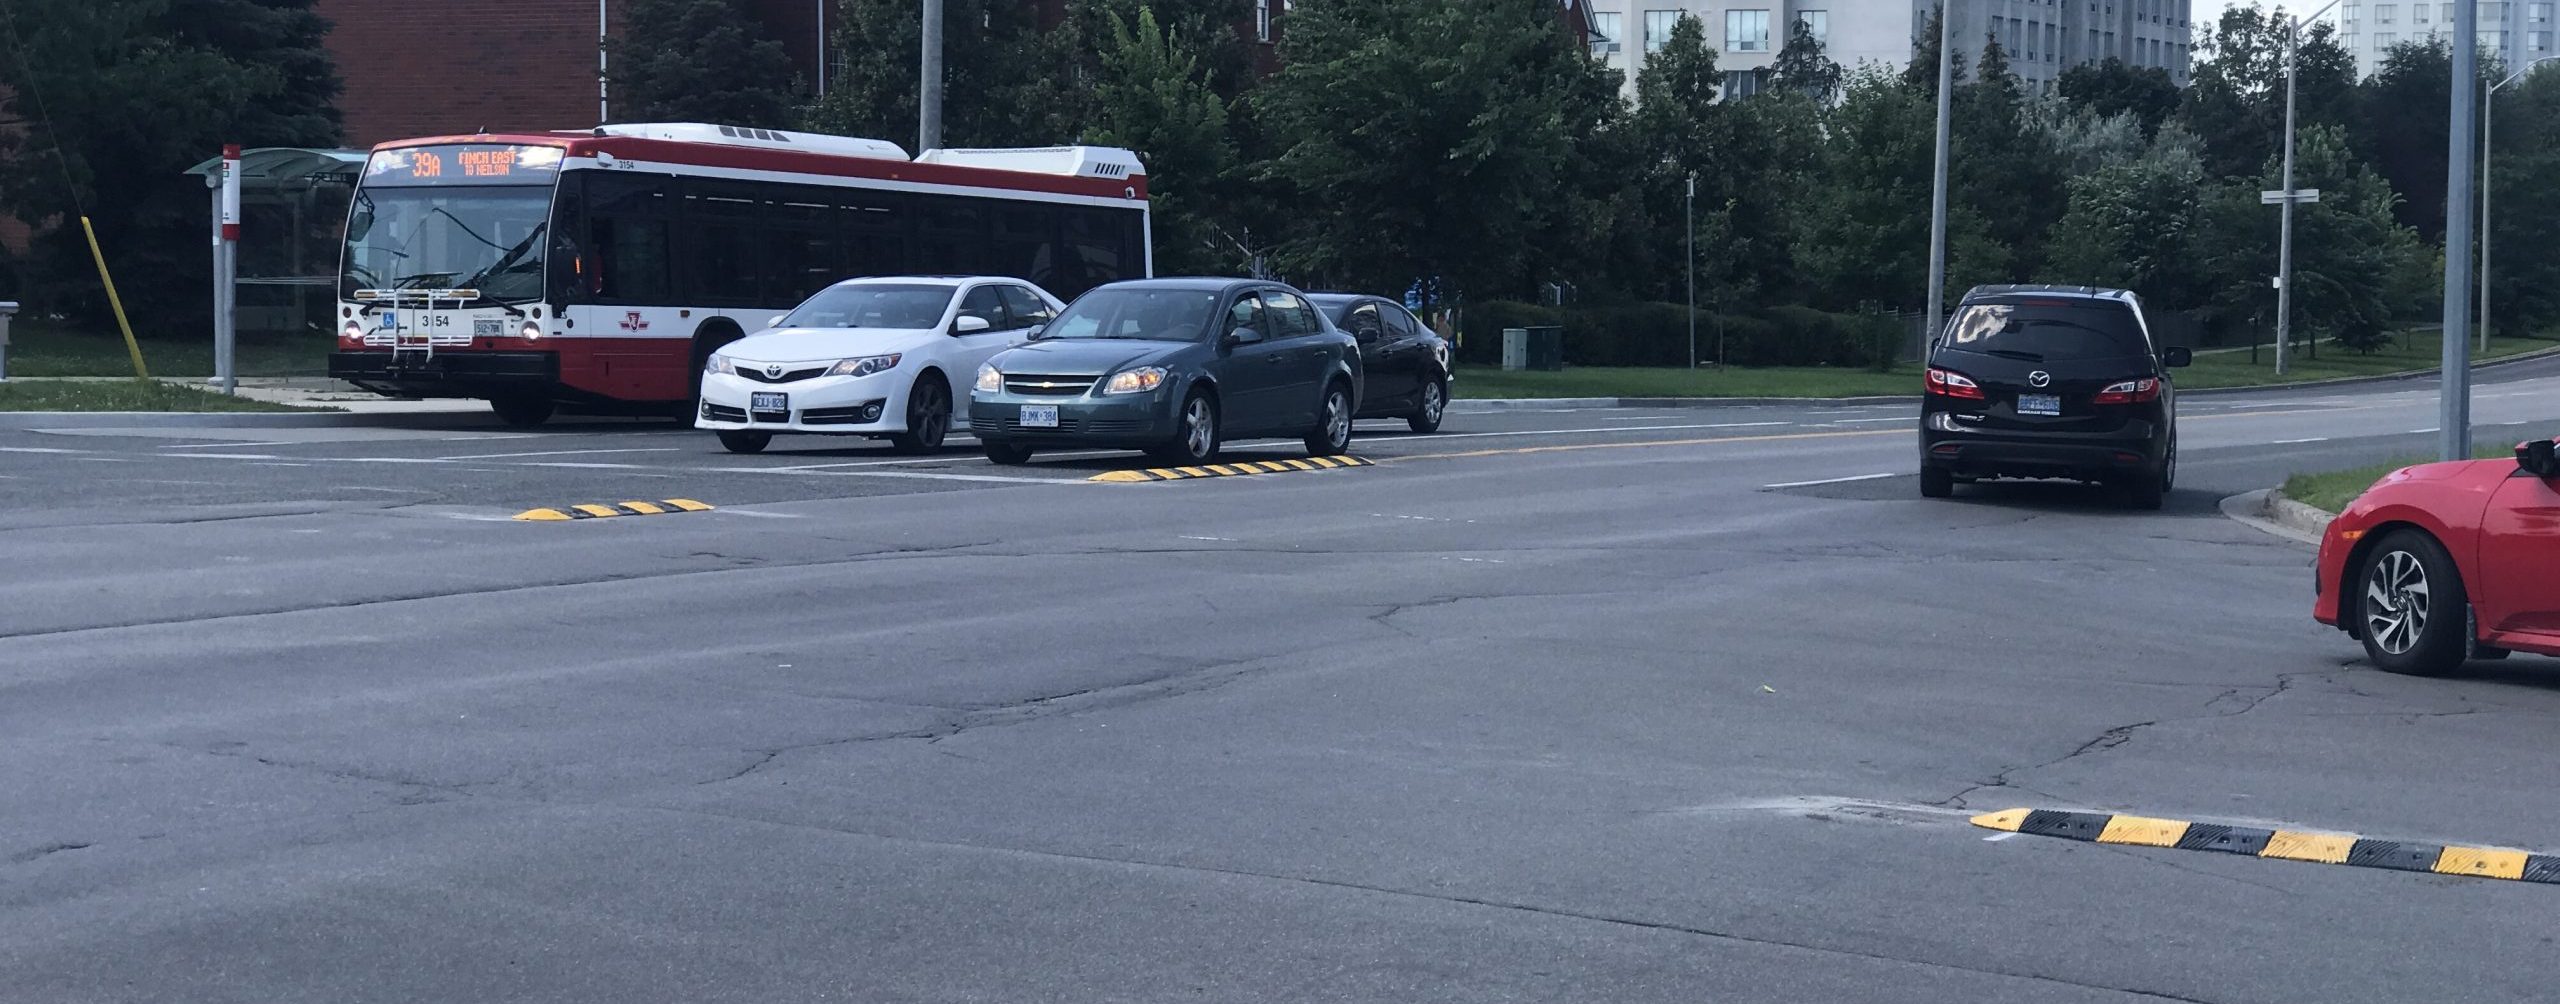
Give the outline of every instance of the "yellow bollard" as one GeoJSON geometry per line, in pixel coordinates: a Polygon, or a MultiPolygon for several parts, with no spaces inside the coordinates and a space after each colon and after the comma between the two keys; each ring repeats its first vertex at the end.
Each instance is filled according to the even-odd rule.
{"type": "Polygon", "coordinates": [[[131,327],[89,218],[82,215],[81,222],[115,316],[128,349],[137,380],[149,380],[149,375],[131,327]]]}

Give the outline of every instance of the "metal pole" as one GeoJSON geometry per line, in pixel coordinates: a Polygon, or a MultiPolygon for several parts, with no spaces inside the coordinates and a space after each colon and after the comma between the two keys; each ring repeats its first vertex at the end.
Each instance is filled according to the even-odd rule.
{"type": "Polygon", "coordinates": [[[1696,299],[1694,202],[1696,177],[1693,172],[1687,179],[1684,214],[1684,222],[1687,233],[1687,289],[1689,349],[1691,369],[1697,369],[1699,362],[1696,326],[1696,299]]]}
{"type": "Polygon", "coordinates": [[[2275,374],[2280,377],[2287,373],[2290,342],[2290,309],[2292,266],[2292,224],[2295,204],[2294,171],[2297,59],[2300,25],[2299,18],[2290,23],[2287,39],[2285,71],[2286,81],[2285,123],[2280,188],[2283,194],[2280,210],[2280,236],[2275,374]]]}
{"type": "Polygon", "coordinates": [[[2490,257],[2491,253],[2490,204],[2493,188],[2491,173],[2491,143],[2495,85],[2483,91],[2481,111],[2480,174],[2478,237],[2479,250],[2478,303],[2479,355],[2485,359],[2490,350],[2491,332],[2490,309],[2490,257]]]}
{"type": "Polygon", "coordinates": [[[942,147],[944,83],[943,57],[944,43],[944,0],[923,0],[922,15],[921,77],[919,99],[919,154],[942,147]]]}
{"type": "Polygon", "coordinates": [[[2446,246],[2442,317],[2440,401],[2440,445],[2443,460],[2463,460],[2470,456],[2469,346],[2467,296],[2471,288],[2472,204],[2477,123],[2474,104],[2478,81],[2477,0],[2457,0],[2452,50],[2446,246]]]}
{"type": "Polygon", "coordinates": [[[598,0],[598,67],[597,71],[599,102],[599,126],[610,123],[609,104],[609,56],[607,0],[598,0]]]}
{"type": "Polygon", "coordinates": [[[827,39],[825,27],[827,0],[815,0],[816,29],[815,34],[816,89],[818,94],[824,96],[827,88],[827,39]]]}
{"type": "Polygon", "coordinates": [[[1952,58],[1952,19],[1946,4],[1941,0],[1936,10],[1940,24],[1938,80],[1929,267],[1926,299],[1928,316],[1926,322],[1930,338],[1942,323],[1946,264],[1946,242],[1951,120],[1952,58]]]}
{"type": "Polygon", "coordinates": [[[236,283],[241,214],[241,146],[232,143],[223,149],[220,240],[220,266],[217,270],[219,305],[216,321],[215,380],[225,394],[237,393],[237,377],[234,364],[236,354],[236,283]]]}

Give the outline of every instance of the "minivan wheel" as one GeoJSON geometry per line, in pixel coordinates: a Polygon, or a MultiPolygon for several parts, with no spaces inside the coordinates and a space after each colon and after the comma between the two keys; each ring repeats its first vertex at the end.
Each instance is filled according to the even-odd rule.
{"type": "Polygon", "coordinates": [[[2467,646],[2464,634],[2468,629],[2467,595],[2455,564],[2437,541],[2422,532],[2403,529],[2390,534],[2372,548],[2349,582],[2347,596],[2369,659],[2380,669],[2396,673],[2430,676],[2448,673],[2462,664],[2467,646]]]}
{"type": "Polygon", "coordinates": [[[1348,448],[1352,429],[1352,408],[1349,389],[1340,382],[1328,384],[1322,403],[1318,426],[1305,437],[1304,444],[1310,454],[1316,456],[1330,456],[1340,454],[1348,448]]]}
{"type": "Polygon", "coordinates": [[[2170,468],[2165,466],[2159,469],[2135,474],[2123,484],[2128,506],[2140,510],[2159,510],[2164,507],[2167,490],[2167,482],[2172,475],[2170,468]]]}
{"type": "Polygon", "coordinates": [[[1919,478],[1921,495],[1925,498],[1940,499],[1952,497],[1954,489],[1954,478],[1951,471],[1945,468],[1928,465],[1922,465],[1919,478]]]}
{"type": "Polygon", "coordinates": [[[759,431],[739,430],[719,430],[718,435],[719,440],[725,449],[732,453],[753,454],[763,452],[771,442],[772,433],[759,431]]]}

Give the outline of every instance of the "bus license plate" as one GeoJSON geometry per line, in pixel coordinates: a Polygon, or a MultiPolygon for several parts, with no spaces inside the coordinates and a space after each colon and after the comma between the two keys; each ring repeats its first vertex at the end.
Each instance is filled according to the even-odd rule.
{"type": "Polygon", "coordinates": [[[2027,394],[2019,396],[2017,410],[2021,415],[2059,416],[2061,408],[2060,396],[2027,394]]]}
{"type": "Polygon", "coordinates": [[[788,412],[787,394],[780,392],[756,392],[751,394],[751,410],[758,412],[788,412]]]}
{"type": "Polygon", "coordinates": [[[496,318],[482,318],[474,320],[474,336],[478,338],[490,338],[501,337],[504,333],[504,320],[496,318]]]}
{"type": "Polygon", "coordinates": [[[1026,428],[1057,428],[1059,424],[1058,406],[1049,406],[1023,406],[1020,411],[1019,424],[1026,428]]]}

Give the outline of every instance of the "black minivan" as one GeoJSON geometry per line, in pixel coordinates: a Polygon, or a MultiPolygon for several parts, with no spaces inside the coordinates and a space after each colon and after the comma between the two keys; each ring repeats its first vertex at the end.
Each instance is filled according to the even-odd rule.
{"type": "Polygon", "coordinates": [[[1976,287],[1964,296],[1928,353],[1920,427],[1921,491],[1928,498],[1948,498],[1958,482],[1994,478],[2065,478],[2117,487],[2137,508],[2158,509],[2175,481],[2176,462],[2175,399],[2168,368],[2188,365],[2189,349],[2154,345],[2139,297],[2128,291],[2081,287],[2002,285],[1976,287]]]}

